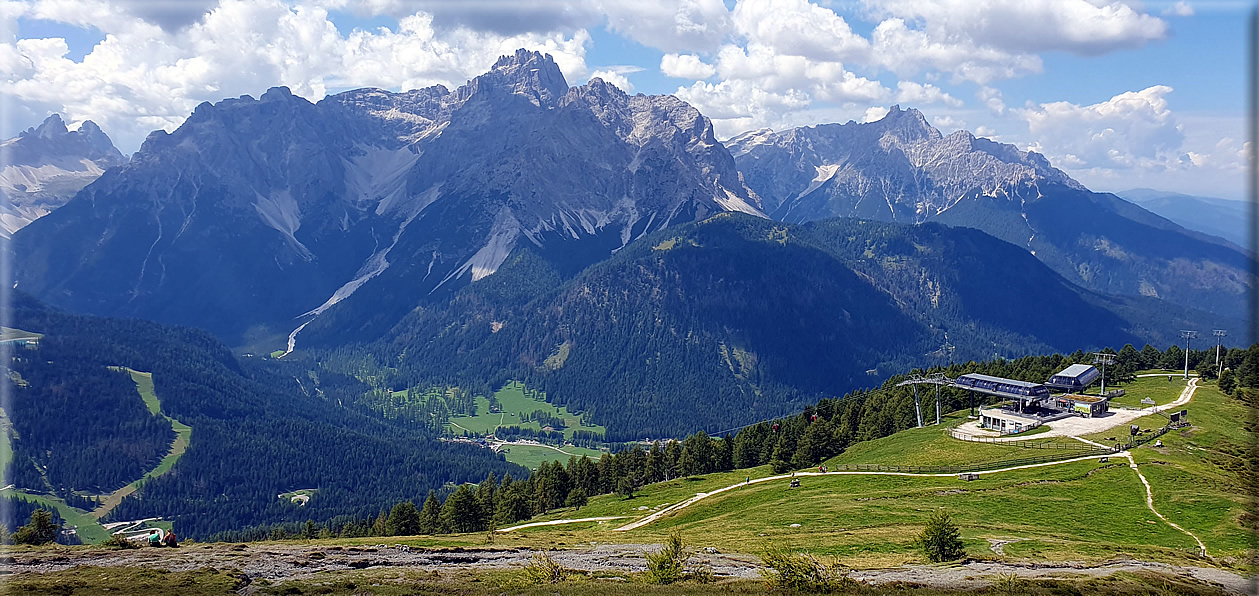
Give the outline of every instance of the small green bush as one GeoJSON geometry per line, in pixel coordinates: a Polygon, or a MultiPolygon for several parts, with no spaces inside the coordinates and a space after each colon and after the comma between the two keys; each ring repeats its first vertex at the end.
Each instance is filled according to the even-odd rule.
{"type": "Polygon", "coordinates": [[[536,552],[531,556],[529,564],[523,570],[528,581],[535,585],[548,584],[556,584],[566,581],[571,572],[557,562],[547,552],[536,552]]]}
{"type": "Polygon", "coordinates": [[[775,589],[814,593],[825,593],[844,590],[851,590],[857,586],[857,581],[847,575],[847,570],[838,564],[826,565],[809,554],[789,552],[769,546],[761,555],[762,560],[768,568],[760,570],[770,589],[775,589]]]}
{"type": "Polygon", "coordinates": [[[137,549],[142,546],[135,541],[128,540],[123,534],[112,534],[110,539],[104,542],[102,546],[118,549],[137,549]]]}
{"type": "Polygon", "coordinates": [[[678,532],[674,530],[658,553],[650,553],[646,555],[647,563],[647,578],[649,583],[662,585],[674,583],[683,579],[683,570],[684,564],[689,555],[684,549],[684,544],[678,532]]]}
{"type": "Polygon", "coordinates": [[[957,560],[965,555],[964,549],[958,528],[953,524],[949,515],[942,511],[937,511],[932,515],[923,531],[917,539],[917,544],[923,551],[928,560],[932,562],[941,562],[957,560]]]}

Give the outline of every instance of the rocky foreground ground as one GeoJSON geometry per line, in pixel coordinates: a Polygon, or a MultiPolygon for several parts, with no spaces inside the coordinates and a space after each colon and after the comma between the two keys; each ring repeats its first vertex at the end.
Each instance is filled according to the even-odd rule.
{"type": "MultiPolygon", "coordinates": [[[[264,544],[190,544],[177,549],[155,548],[120,550],[85,548],[58,548],[10,552],[2,559],[9,576],[17,579],[27,574],[54,574],[80,566],[160,569],[172,572],[204,570],[236,570],[250,580],[266,580],[267,585],[312,578],[321,573],[394,568],[401,570],[507,570],[526,567],[534,551],[525,548],[423,549],[397,545],[334,546],[268,543],[264,544]]],[[[978,589],[992,584],[998,578],[1015,574],[1023,579],[1076,578],[1103,577],[1119,572],[1150,572],[1214,586],[1229,594],[1257,594],[1255,580],[1221,569],[1126,560],[1103,564],[972,561],[946,566],[913,565],[886,569],[853,570],[851,576],[868,584],[905,584],[947,589],[978,589]]],[[[659,547],[655,545],[619,544],[600,544],[576,549],[548,551],[552,558],[563,566],[578,571],[610,573],[632,573],[646,571],[645,554],[659,547]]],[[[697,552],[689,563],[710,565],[717,578],[760,578],[761,561],[753,555],[718,553],[697,552]]]]}

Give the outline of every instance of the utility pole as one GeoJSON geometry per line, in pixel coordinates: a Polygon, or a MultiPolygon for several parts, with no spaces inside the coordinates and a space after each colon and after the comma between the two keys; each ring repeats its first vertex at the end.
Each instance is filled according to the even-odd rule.
{"type": "Polygon", "coordinates": [[[1095,357],[1093,361],[1095,365],[1099,363],[1102,365],[1101,388],[1101,395],[1105,396],[1105,366],[1108,364],[1114,364],[1116,356],[1115,354],[1100,352],[1094,353],[1095,357]]]}
{"type": "Polygon", "coordinates": [[[1227,335],[1226,330],[1216,329],[1212,333],[1217,339],[1216,361],[1217,365],[1217,379],[1222,373],[1221,348],[1222,342],[1222,338],[1227,335]]]}
{"type": "Polygon", "coordinates": [[[1188,381],[1188,368],[1190,344],[1191,339],[1196,338],[1198,334],[1197,330],[1181,330],[1181,337],[1186,340],[1185,355],[1184,379],[1188,381]]]}

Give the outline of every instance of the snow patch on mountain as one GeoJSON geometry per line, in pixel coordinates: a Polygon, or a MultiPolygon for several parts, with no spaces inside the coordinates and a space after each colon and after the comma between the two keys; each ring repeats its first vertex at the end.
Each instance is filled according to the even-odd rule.
{"type": "Polygon", "coordinates": [[[805,189],[799,193],[800,197],[807,195],[835,176],[841,167],[841,164],[825,164],[827,165],[815,166],[816,171],[816,175],[805,189]]]}

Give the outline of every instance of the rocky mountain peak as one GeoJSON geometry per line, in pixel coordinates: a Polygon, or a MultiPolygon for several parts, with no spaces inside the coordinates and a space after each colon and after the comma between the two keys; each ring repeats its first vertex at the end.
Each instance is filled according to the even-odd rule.
{"type": "Polygon", "coordinates": [[[903,111],[899,105],[892,105],[885,116],[873,124],[884,131],[891,134],[904,143],[910,143],[925,140],[937,140],[943,137],[941,133],[927,122],[926,118],[919,110],[912,108],[903,111]]]}
{"type": "Polygon", "coordinates": [[[525,97],[537,106],[551,108],[567,93],[569,87],[558,66],[550,55],[521,48],[513,54],[501,56],[488,73],[476,77],[457,92],[461,102],[478,93],[501,91],[525,97]]]}
{"type": "Polygon", "coordinates": [[[51,139],[66,135],[69,131],[58,113],[54,113],[46,118],[39,126],[28,130],[23,135],[32,135],[45,139],[51,139]]]}
{"type": "Polygon", "coordinates": [[[59,114],[54,113],[46,118],[38,127],[29,128],[17,137],[1,143],[5,165],[26,165],[35,166],[46,165],[66,159],[76,162],[84,158],[97,163],[103,168],[124,163],[126,158],[116,149],[107,135],[92,120],[85,121],[77,131],[70,131],[59,114]]]}
{"type": "Polygon", "coordinates": [[[8,199],[0,204],[0,236],[7,236],[62,205],[80,190],[97,178],[108,168],[125,164],[128,160],[112,143],[108,136],[93,122],[85,121],[76,131],[70,131],[59,114],[51,114],[38,126],[27,129],[16,137],[0,142],[0,195],[8,199]]]}

